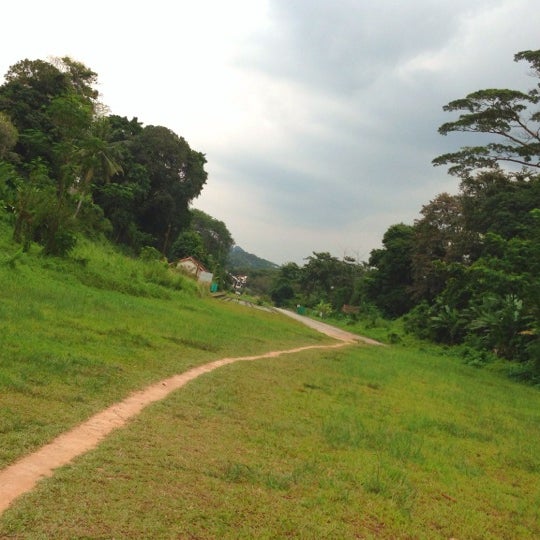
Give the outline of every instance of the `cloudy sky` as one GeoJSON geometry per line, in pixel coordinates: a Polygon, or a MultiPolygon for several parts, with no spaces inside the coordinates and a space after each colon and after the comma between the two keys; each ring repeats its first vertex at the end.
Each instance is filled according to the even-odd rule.
{"type": "Polygon", "coordinates": [[[431,165],[432,158],[474,140],[436,134],[438,125],[451,119],[441,106],[472,91],[490,87],[530,88],[535,84],[524,63],[513,63],[514,52],[540,48],[540,6],[537,0],[114,0],[80,3],[69,0],[20,0],[2,5],[2,30],[0,34],[0,75],[19,60],[68,55],[97,71],[102,99],[114,114],[137,118],[146,125],[165,125],[186,139],[193,149],[207,154],[209,181],[194,205],[226,223],[238,246],[280,264],[291,260],[299,263],[314,251],[328,251],[339,257],[346,255],[366,260],[389,226],[399,222],[412,223],[421,208],[440,192],[457,190],[457,180],[431,165]]]}

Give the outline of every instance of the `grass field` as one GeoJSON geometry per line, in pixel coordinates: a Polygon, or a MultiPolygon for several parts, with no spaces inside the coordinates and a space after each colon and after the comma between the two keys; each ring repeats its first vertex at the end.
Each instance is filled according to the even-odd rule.
{"type": "MultiPolygon", "coordinates": [[[[468,366],[441,349],[413,345],[386,347],[353,346],[338,350],[312,351],[260,361],[232,364],[203,376],[154,405],[95,449],[40,483],[36,490],[22,497],[0,517],[0,538],[30,539],[115,538],[412,538],[507,539],[540,537],[540,392],[493,373],[468,366]]],[[[43,260],[34,254],[18,255],[6,238],[0,268],[1,303],[0,418],[0,466],[4,466],[95,412],[150,382],[210,360],[330,341],[279,316],[202,297],[191,283],[173,279],[159,269],[123,259],[106,249],[84,244],[70,261],[43,260]]]]}
{"type": "Polygon", "coordinates": [[[101,447],[64,468],[5,513],[0,526],[0,536],[15,538],[396,538],[537,538],[540,534],[539,436],[540,396],[536,391],[459,364],[449,357],[392,348],[356,347],[341,351],[311,352],[254,363],[237,363],[199,378],[160,404],[153,405],[126,428],[114,433],[101,447]]]}
{"type": "Polygon", "coordinates": [[[122,257],[109,248],[83,243],[70,260],[43,259],[36,253],[22,254],[10,243],[7,234],[0,241],[0,360],[0,468],[39,446],[99,410],[151,382],[223,356],[237,356],[302,345],[329,342],[327,338],[273,314],[227,305],[202,295],[192,281],[179,275],[172,275],[159,263],[144,263],[122,257]]]}

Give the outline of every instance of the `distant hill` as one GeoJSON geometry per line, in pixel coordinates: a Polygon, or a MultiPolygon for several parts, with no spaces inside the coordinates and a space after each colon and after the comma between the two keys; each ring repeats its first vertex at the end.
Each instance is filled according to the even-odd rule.
{"type": "Polygon", "coordinates": [[[233,246],[229,253],[228,264],[229,270],[240,269],[276,269],[280,266],[268,260],[266,260],[245,251],[240,246],[233,246]]]}

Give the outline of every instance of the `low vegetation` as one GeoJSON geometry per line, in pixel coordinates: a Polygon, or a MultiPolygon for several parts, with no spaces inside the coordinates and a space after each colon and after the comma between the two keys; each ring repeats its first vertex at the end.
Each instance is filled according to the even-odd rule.
{"type": "Polygon", "coordinates": [[[438,350],[356,347],[339,351],[311,352],[254,363],[234,364],[200,378],[159,404],[153,405],[127,427],[115,433],[96,450],[68,465],[5,513],[0,525],[0,535],[15,538],[119,538],[138,537],[175,538],[466,538],[470,539],[535,538],[540,534],[539,444],[540,393],[464,364],[438,350]]]}
{"type": "Polygon", "coordinates": [[[0,226],[0,286],[3,294],[0,309],[0,344],[2,351],[0,366],[0,467],[37,447],[94,412],[123,397],[130,391],[166,376],[222,356],[236,356],[324,341],[322,336],[295,326],[270,313],[246,311],[236,306],[227,306],[206,296],[194,281],[170,270],[164,262],[127,258],[108,245],[92,244],[81,240],[69,258],[43,257],[37,246],[24,253],[11,241],[9,228],[0,226]]]}

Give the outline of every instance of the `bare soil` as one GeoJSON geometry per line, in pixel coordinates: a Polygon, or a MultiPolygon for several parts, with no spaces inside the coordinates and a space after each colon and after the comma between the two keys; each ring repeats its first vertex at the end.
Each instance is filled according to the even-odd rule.
{"type": "Polygon", "coordinates": [[[77,457],[96,447],[112,431],[125,425],[127,421],[139,414],[143,408],[154,402],[164,399],[167,395],[183,386],[190,381],[217,368],[239,361],[248,361],[275,357],[286,354],[292,354],[311,349],[326,349],[343,347],[359,341],[373,345],[382,345],[378,342],[340,330],[327,324],[307,318],[285,310],[276,310],[338,340],[337,344],[327,345],[307,346],[281,351],[273,351],[259,355],[233,358],[223,358],[195,368],[156,383],[129,396],[124,400],[96,414],[83,423],[58,437],[40,449],[0,471],[0,514],[7,509],[16,498],[33,489],[40,479],[52,476],[55,469],[67,464],[77,457]]]}

